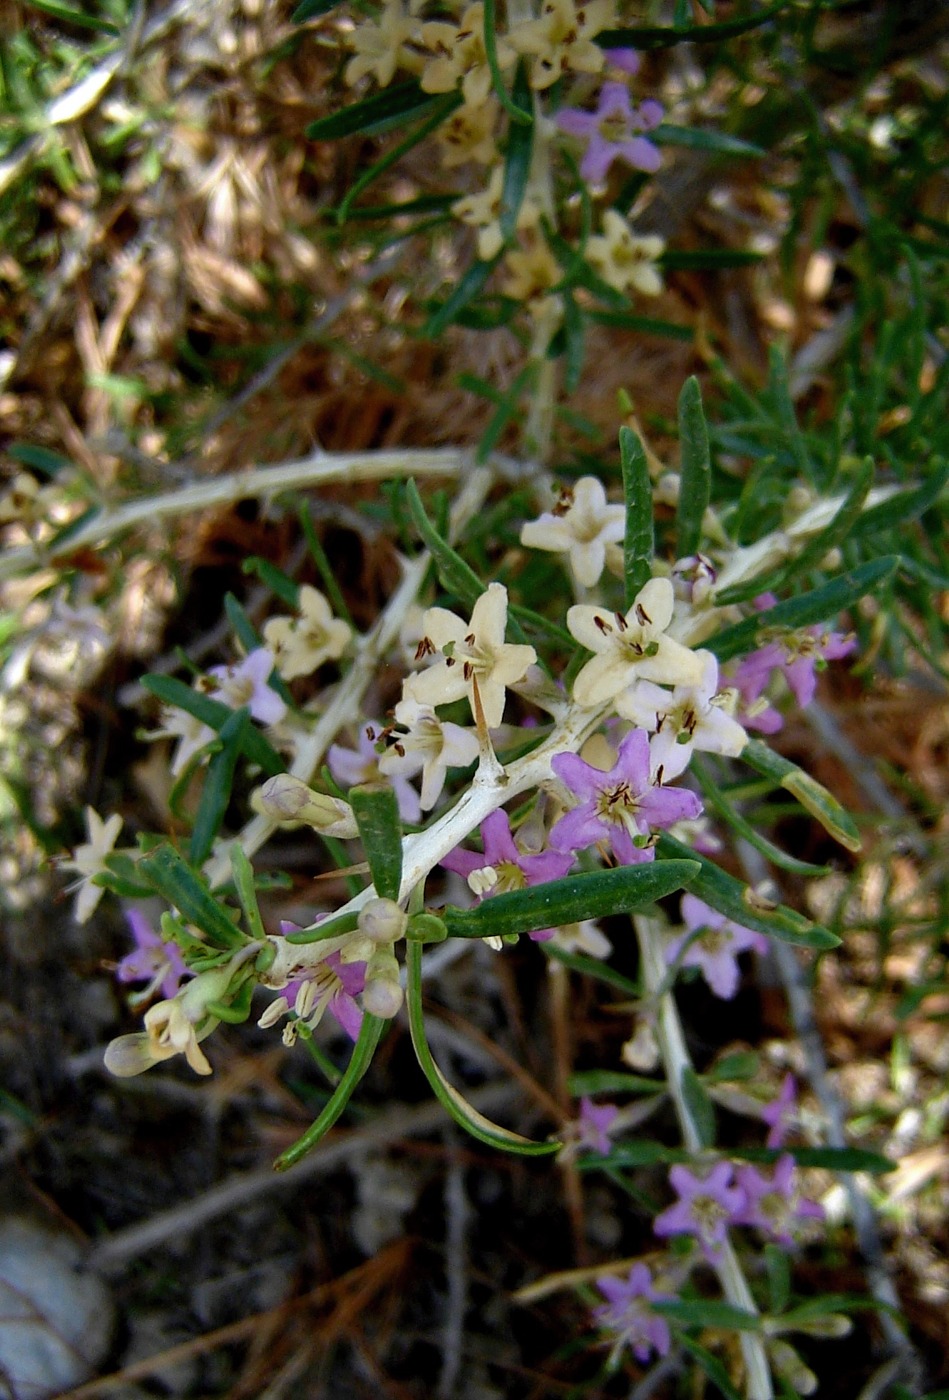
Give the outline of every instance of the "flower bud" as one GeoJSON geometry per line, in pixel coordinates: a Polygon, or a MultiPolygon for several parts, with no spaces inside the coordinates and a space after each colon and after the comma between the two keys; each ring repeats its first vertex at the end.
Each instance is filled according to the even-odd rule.
{"type": "Polygon", "coordinates": [[[350,806],[339,799],[315,791],[299,779],[289,774],[280,774],[270,779],[252,794],[251,804],[256,811],[280,823],[301,823],[309,825],[324,834],[344,839],[352,838],[358,835],[358,828],[350,806]]]}
{"type": "Polygon", "coordinates": [[[402,1006],[403,992],[399,978],[399,963],[390,948],[377,947],[367,965],[365,985],[362,998],[363,1007],[366,1012],[387,1019],[393,1018],[402,1006]]]}
{"type": "Polygon", "coordinates": [[[358,930],[374,944],[382,945],[391,944],[403,936],[409,918],[394,900],[382,898],[374,898],[369,901],[359,913],[358,930]]]}

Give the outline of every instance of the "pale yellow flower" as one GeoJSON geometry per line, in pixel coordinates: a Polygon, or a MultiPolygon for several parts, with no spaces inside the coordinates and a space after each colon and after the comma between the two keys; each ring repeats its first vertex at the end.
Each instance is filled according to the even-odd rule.
{"type": "Polygon", "coordinates": [[[311,585],[302,585],[299,596],[299,618],[277,617],[265,623],[263,633],[266,643],[274,651],[276,668],[285,681],[310,675],[327,660],[337,660],[344,652],[351,638],[351,629],[345,621],[335,618],[326,597],[311,585]]]}
{"type": "Polygon", "coordinates": [[[465,104],[452,113],[440,126],[437,135],[443,149],[442,162],[446,168],[453,168],[471,161],[484,165],[493,164],[499,156],[494,134],[496,126],[499,104],[492,94],[486,101],[476,107],[465,104]]]}
{"type": "Polygon", "coordinates": [[[615,16],[614,0],[590,0],[586,3],[575,4],[573,0],[545,0],[539,19],[520,24],[509,34],[509,41],[514,49],[535,59],[531,75],[531,87],[542,90],[549,87],[565,72],[579,72],[595,73],[602,70],[605,60],[603,50],[592,41],[595,35],[613,24],[615,16]]]}
{"type": "Polygon", "coordinates": [[[347,84],[353,85],[368,74],[372,74],[380,86],[387,86],[392,80],[398,67],[414,70],[419,67],[419,56],[406,46],[417,36],[418,22],[405,14],[401,0],[387,0],[378,22],[365,21],[357,25],[348,37],[348,42],[355,52],[346,67],[344,76],[347,84]]]}
{"type": "Polygon", "coordinates": [[[62,868],[75,870],[80,876],[74,914],[78,923],[83,924],[91,917],[104,892],[104,888],[92,883],[93,878],[106,870],[105,858],[112,853],[117,838],[123,824],[121,816],[113,813],[105,822],[91,806],[87,806],[85,814],[88,840],[75,848],[72,859],[63,861],[62,868]]]}
{"type": "Polygon", "coordinates": [[[379,771],[385,775],[413,776],[422,771],[421,808],[426,812],[434,806],[443,788],[449,767],[465,767],[477,761],[479,751],[478,740],[473,731],[439,719],[432,707],[422,705],[407,697],[396,706],[394,716],[397,725],[406,727],[407,733],[395,732],[391,735],[389,747],[379,759],[379,771]]]}
{"type": "Polygon", "coordinates": [[[534,315],[546,314],[549,290],[563,279],[563,272],[546,243],[538,237],[532,237],[526,247],[514,249],[507,253],[504,262],[507,274],[501,289],[504,294],[527,305],[528,310],[534,315]]]}
{"type": "Polygon", "coordinates": [[[665,635],[673,614],[674,596],[671,583],[663,577],[648,581],[625,616],[602,607],[575,605],[567,611],[567,627],[585,649],[598,653],[582,668],[574,683],[573,696],[579,705],[592,707],[614,698],[640,678],[668,685],[695,685],[701,682],[703,674],[703,657],[665,635]]]}
{"type": "Polygon", "coordinates": [[[605,566],[607,545],[623,540],[625,530],[625,509],[623,505],[608,503],[603,485],[596,477],[582,477],[571,490],[563,492],[557,507],[521,527],[521,543],[527,547],[568,554],[574,576],[582,586],[592,588],[597,584],[605,566]]]}
{"type": "Polygon", "coordinates": [[[427,670],[408,677],[404,684],[404,696],[424,706],[438,706],[467,696],[474,712],[473,689],[476,681],[486,722],[489,728],[497,727],[502,720],[506,687],[522,679],[530,665],[536,661],[536,652],[532,646],[509,644],[504,641],[508,601],[506,587],[493,582],[475,603],[469,623],[448,610],[436,607],[428,610],[425,616],[425,635],[421,644],[430,655],[436,652],[442,653],[427,670]]]}
{"type": "Polygon", "coordinates": [[[586,250],[588,260],[610,286],[621,292],[634,289],[647,296],[658,296],[663,290],[662,276],[656,264],[665,247],[664,239],[655,235],[637,236],[617,210],[606,210],[603,219],[603,235],[590,237],[586,250]]]}
{"type": "MultiPolygon", "coordinates": [[[[483,41],[484,7],[480,2],[467,6],[459,27],[442,21],[423,24],[421,31],[421,43],[436,55],[426,61],[420,82],[423,91],[434,93],[454,91],[460,81],[465,103],[472,107],[478,107],[486,101],[491,90],[492,80],[483,41]]],[[[516,58],[515,52],[502,37],[497,39],[497,58],[502,71],[512,66],[516,58]]]]}
{"type": "MultiPolygon", "coordinates": [[[[492,172],[488,188],[480,193],[464,197],[450,206],[457,219],[478,229],[478,256],[487,262],[498,253],[504,244],[504,238],[500,225],[504,173],[502,167],[497,166],[492,172]]],[[[535,229],[539,223],[541,211],[536,199],[526,194],[518,213],[516,225],[518,229],[535,229]]]]}

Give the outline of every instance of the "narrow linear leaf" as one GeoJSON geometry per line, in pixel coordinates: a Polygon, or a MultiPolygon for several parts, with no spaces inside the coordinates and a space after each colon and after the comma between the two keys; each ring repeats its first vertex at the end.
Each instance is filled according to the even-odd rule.
{"type": "Polygon", "coordinates": [[[918,518],[937,501],[949,482],[949,463],[936,462],[931,478],[918,487],[897,493],[863,513],[853,526],[853,535],[857,536],[871,533],[877,530],[892,530],[895,526],[918,518]]]}
{"type": "Polygon", "coordinates": [[[190,840],[189,855],[192,864],[200,867],[208,857],[221,828],[227,808],[230,802],[236,766],[250,720],[248,708],[233,711],[220,730],[218,741],[220,747],[213,753],[209,762],[190,840]]]}
{"type": "MultiPolygon", "coordinates": [[[[499,223],[505,242],[514,234],[528,184],[533,150],[534,124],[530,116],[528,121],[513,121],[510,128],[504,168],[499,223]]],[[[513,101],[520,112],[529,114],[532,109],[532,96],[525,63],[522,58],[518,64],[513,91],[513,101]]],[[[485,26],[489,20],[485,13],[485,26]]]]}
{"type": "Polygon", "coordinates": [[[414,479],[409,479],[405,486],[406,497],[413,520],[423,541],[434,559],[443,587],[471,608],[487,588],[470,567],[436,529],[427,515],[414,479]]]}
{"type": "Polygon", "coordinates": [[[329,13],[340,4],[343,0],[302,0],[292,14],[291,19],[293,23],[300,24],[329,13]]]}
{"type": "Polygon", "coordinates": [[[398,900],[401,886],[402,868],[402,833],[396,793],[390,784],[381,782],[361,785],[350,789],[348,796],[356,821],[376,892],[382,899],[398,900]]]}
{"type": "Polygon", "coordinates": [[[299,605],[299,585],[285,573],[267,560],[256,556],[252,556],[245,559],[242,564],[242,572],[246,574],[256,574],[278,599],[293,610],[297,610],[299,605]]]}
{"type": "Polygon", "coordinates": [[[761,147],[714,129],[684,127],[663,123],[650,133],[650,139],[659,145],[670,145],[727,155],[757,157],[763,157],[768,153],[761,147]]]}
{"type": "MultiPolygon", "coordinates": [[[[176,678],[147,674],[141,677],[142,686],[164,703],[185,711],[220,734],[228,720],[235,712],[228,706],[196,691],[176,678]]],[[[258,765],[270,777],[286,771],[286,764],[261,733],[249,724],[243,732],[241,740],[242,750],[247,758],[258,765]]]]}
{"type": "Polygon", "coordinates": [[[500,258],[500,254],[490,261],[477,261],[471,265],[444,303],[432,315],[423,329],[423,337],[430,339],[438,339],[443,332],[478,295],[484,288],[500,258]]]}
{"type": "Polygon", "coordinates": [[[92,16],[51,0],[25,0],[28,6],[62,22],[117,37],[121,35],[121,30],[114,24],[109,21],[92,16]]]}
{"type": "MultiPolygon", "coordinates": [[[[635,1141],[627,1141],[614,1146],[609,1157],[610,1165],[616,1167],[647,1167],[659,1165],[672,1165],[691,1161],[690,1154],[684,1149],[669,1148],[655,1141],[642,1139],[635,1141]]],[[[579,1170],[592,1170],[603,1166],[604,1159],[599,1156],[585,1159],[581,1158],[577,1165],[579,1170]]]]}
{"type": "Polygon", "coordinates": [[[685,1326],[709,1327],[722,1330],[761,1331],[761,1318],[756,1314],[721,1301],[700,1299],[677,1299],[651,1304],[654,1311],[685,1326]]]}
{"type": "Polygon", "coordinates": [[[564,385],[567,393],[575,392],[581,379],[585,353],[584,316],[572,292],[568,290],[562,295],[563,317],[563,350],[565,361],[564,385]]]}
{"type": "Polygon", "coordinates": [[[714,909],[743,926],[760,931],[781,941],[822,951],[840,946],[841,939],[827,929],[815,924],[796,911],[781,905],[770,911],[755,907],[747,900],[747,886],[722,870],[714,863],[666,833],[661,833],[656,852],[665,859],[676,860],[687,856],[700,864],[700,870],[690,881],[690,892],[714,909]]]}
{"type": "Polygon", "coordinates": [[[546,956],[555,960],[571,970],[593,980],[600,981],[632,999],[638,999],[642,993],[641,987],[601,960],[581,954],[568,952],[553,942],[548,942],[541,945],[546,956]]]}
{"type": "Polygon", "coordinates": [[[828,874],[830,867],[817,865],[789,855],[760,833],[732,804],[725,793],[719,788],[703,765],[693,759],[691,770],[699,781],[705,806],[713,811],[743,839],[747,841],[775,866],[789,873],[812,877],[828,874]]]}
{"type": "Polygon", "coordinates": [[[318,140],[335,140],[354,134],[379,135],[394,127],[422,117],[443,100],[444,95],[434,95],[423,92],[417,81],[409,80],[388,88],[312,123],[306,129],[307,138],[318,140]]]}
{"type": "Polygon", "coordinates": [[[739,757],[756,771],[772,779],[775,783],[795,797],[800,803],[839,843],[852,852],[860,851],[862,844],[860,834],[852,817],[824,786],[791,761],[778,754],[762,741],[750,739],[739,757]]]}
{"type": "Polygon", "coordinates": [[[726,1400],[743,1400],[742,1396],[732,1384],[726,1368],[715,1356],[693,1339],[683,1334],[678,1334],[677,1343],[694,1358],[705,1373],[719,1389],[726,1400]]]}
{"type": "Polygon", "coordinates": [[[753,1163],[768,1165],[776,1163],[782,1155],[791,1155],[800,1166],[823,1167],[830,1171],[865,1172],[876,1175],[881,1175],[896,1170],[896,1164],[884,1156],[866,1149],[823,1147],[785,1147],[779,1149],[757,1148],[741,1148],[729,1149],[730,1156],[753,1163]]]}
{"type": "Polygon", "coordinates": [[[418,115],[423,116],[423,120],[399,142],[359,175],[347,191],[336,212],[336,220],[339,225],[344,224],[359,195],[437,128],[452,111],[462,103],[461,93],[449,92],[438,96],[437,100],[418,115]]]}
{"type": "Polygon", "coordinates": [[[288,1149],[278,1157],[274,1164],[274,1170],[283,1171],[291,1167],[308,1153],[340,1118],[358,1084],[368,1069],[383,1031],[388,1023],[383,1019],[364,1012],[360,1032],[347,1068],[327,1104],[309,1129],[288,1149]]]}
{"type": "Polygon", "coordinates": [[[497,35],[496,0],[484,0],[483,13],[483,38],[485,53],[495,94],[515,125],[525,125],[533,121],[532,107],[517,103],[507,91],[497,53],[497,35]]]}
{"type": "Polygon", "coordinates": [[[704,1084],[714,1084],[756,1078],[760,1069],[760,1058],[754,1051],[739,1051],[726,1055],[709,1071],[703,1075],[704,1084]]]}
{"type": "Polygon", "coordinates": [[[711,637],[703,644],[722,661],[753,651],[763,643],[762,639],[771,628],[795,629],[821,623],[836,618],[866,595],[890,580],[900,565],[900,557],[891,555],[869,561],[850,571],[839,574],[817,589],[794,598],[780,602],[773,607],[749,617],[711,637]]]}
{"type": "Polygon", "coordinates": [[[706,1149],[714,1145],[716,1133],[716,1120],[714,1106],[699,1076],[691,1066],[687,1065],[682,1068],[680,1081],[683,1099],[699,1138],[701,1148],[706,1149]]]}
{"type": "Polygon", "coordinates": [[[448,906],[440,913],[451,937],[477,938],[523,933],[642,909],[691,883],[699,871],[699,861],[687,858],[656,861],[652,863],[591,872],[493,896],[474,908],[463,910],[448,906]]]}
{"type": "Polygon", "coordinates": [[[632,1093],[661,1094],[666,1092],[667,1088],[665,1081],[651,1079],[626,1072],[603,1070],[593,1070],[574,1073],[568,1078],[568,1090],[571,1095],[576,1096],[603,1093],[632,1093]]]}
{"type": "Polygon", "coordinates": [[[705,417],[700,386],[695,375],[686,380],[678,400],[678,423],[681,455],[680,472],[680,486],[676,517],[676,549],[680,559],[698,553],[701,544],[703,520],[709,499],[711,478],[711,461],[708,428],[705,417]]]}
{"type": "Polygon", "coordinates": [[[630,47],[645,50],[674,46],[684,42],[697,43],[714,43],[739,36],[766,23],[789,4],[791,0],[776,0],[776,2],[752,15],[743,18],[711,25],[695,25],[675,27],[627,27],[601,31],[595,38],[595,42],[605,49],[630,47]]]}
{"type": "Polygon", "coordinates": [[[624,543],[625,604],[628,610],[641,588],[651,579],[654,550],[654,524],[651,482],[645,450],[639,436],[625,425],[619,432],[619,438],[626,516],[624,543]]]}
{"type": "MultiPolygon", "coordinates": [[[[253,869],[251,863],[239,842],[235,841],[230,848],[230,857],[235,886],[239,897],[249,933],[254,940],[266,941],[266,933],[260,913],[253,869]]],[[[272,953],[274,945],[269,945],[272,953]]]]}
{"type": "Polygon", "coordinates": [[[587,313],[589,320],[596,324],[610,326],[690,342],[694,340],[695,333],[692,327],[655,318],[647,317],[619,310],[608,310],[592,309],[587,313]]]}
{"type": "Polygon", "coordinates": [[[261,645],[260,637],[250,620],[244,607],[233,593],[229,592],[224,596],[224,611],[233,632],[243,648],[248,652],[252,651],[261,645]]]}
{"type": "Polygon", "coordinates": [[[475,1109],[445,1077],[432,1057],[425,1033],[421,983],[422,945],[414,942],[407,945],[407,1003],[410,1034],[417,1059],[437,1099],[460,1126],[476,1139],[498,1149],[525,1156],[548,1155],[559,1150],[561,1142],[536,1142],[495,1124],[475,1109]]]}
{"type": "Polygon", "coordinates": [[[202,931],[214,947],[227,950],[239,947],[246,942],[245,937],[221,904],[211,893],[206,881],[193,870],[180,854],[170,844],[163,844],[142,858],[137,865],[139,875],[189,922],[202,931]]]}
{"type": "Polygon", "coordinates": [[[64,468],[69,468],[73,465],[68,458],[40,446],[24,442],[14,442],[5,448],[6,454],[22,464],[51,478],[64,468]]]}

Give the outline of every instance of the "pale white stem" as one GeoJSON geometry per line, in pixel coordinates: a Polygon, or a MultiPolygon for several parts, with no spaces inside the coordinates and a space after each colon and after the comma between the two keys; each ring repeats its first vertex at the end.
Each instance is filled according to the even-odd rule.
{"type": "MultiPolygon", "coordinates": [[[[647,993],[656,999],[656,1035],[662,1057],[669,1089],[686,1147],[693,1152],[702,1151],[702,1140],[683,1093],[683,1071],[692,1067],[676,1005],[670,992],[659,994],[668,974],[663,948],[663,931],[660,922],[636,914],[634,920],[640,947],[643,979],[647,993]]],[[[740,1341],[746,1369],[748,1400],[772,1400],[773,1390],[770,1370],[762,1338],[753,1332],[741,1332],[740,1341]]],[[[714,1265],[726,1298],[732,1305],[751,1313],[759,1312],[731,1243],[727,1241],[714,1265]]]]}

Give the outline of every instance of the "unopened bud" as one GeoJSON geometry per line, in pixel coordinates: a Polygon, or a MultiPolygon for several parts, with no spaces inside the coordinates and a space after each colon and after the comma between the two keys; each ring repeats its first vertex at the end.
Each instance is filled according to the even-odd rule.
{"type": "Polygon", "coordinates": [[[362,999],[364,1010],[368,1013],[383,1019],[391,1019],[396,1016],[402,1005],[404,997],[403,989],[398,981],[381,980],[366,983],[362,999]]]}
{"type": "Polygon", "coordinates": [[[383,898],[374,898],[367,903],[359,913],[358,930],[375,944],[384,945],[393,943],[403,936],[409,918],[394,900],[383,898]]]}
{"type": "Polygon", "coordinates": [[[350,806],[341,800],[315,791],[299,779],[289,774],[280,774],[270,779],[252,794],[251,804],[259,813],[281,823],[301,823],[309,825],[323,834],[345,839],[358,836],[358,828],[350,806]]]}

